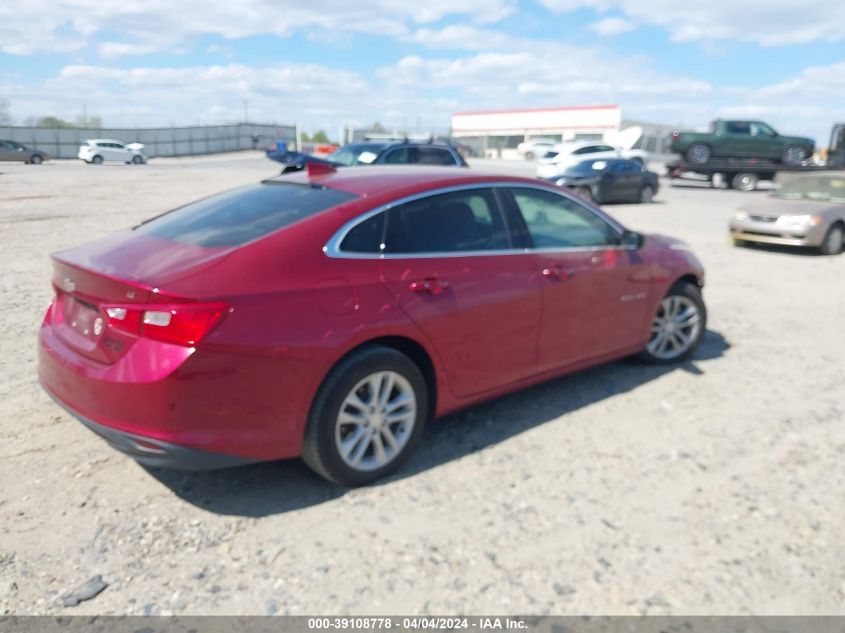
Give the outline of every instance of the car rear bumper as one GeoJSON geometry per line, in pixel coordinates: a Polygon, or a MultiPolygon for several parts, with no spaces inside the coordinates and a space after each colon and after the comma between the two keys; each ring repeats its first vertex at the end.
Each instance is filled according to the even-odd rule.
{"type": "Polygon", "coordinates": [[[196,449],[167,442],[157,439],[126,432],[97,423],[76,411],[58,398],[42,381],[42,386],[53,399],[58,404],[90,430],[102,438],[114,449],[127,455],[145,466],[181,470],[213,470],[255,463],[260,460],[196,449]]]}
{"type": "Polygon", "coordinates": [[[278,380],[288,368],[272,355],[183,350],[181,357],[166,344],[140,339],[118,361],[111,365],[84,358],[66,344],[50,324],[48,316],[39,333],[39,378],[46,391],[77,418],[120,450],[146,464],[188,468],[214,468],[245,463],[294,457],[299,454],[303,425],[303,391],[295,378],[285,381],[278,380]]]}

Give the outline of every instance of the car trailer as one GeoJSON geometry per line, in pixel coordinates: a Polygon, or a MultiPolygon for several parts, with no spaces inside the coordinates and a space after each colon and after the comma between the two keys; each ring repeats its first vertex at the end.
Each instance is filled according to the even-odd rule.
{"type": "Polygon", "coordinates": [[[685,174],[694,174],[707,177],[713,187],[719,188],[723,186],[743,191],[754,191],[760,181],[772,181],[778,172],[802,173],[815,171],[830,170],[830,166],[808,165],[791,166],[768,160],[751,158],[747,159],[732,159],[716,160],[703,164],[691,164],[681,160],[666,164],[666,175],[672,179],[679,178],[685,174]]]}

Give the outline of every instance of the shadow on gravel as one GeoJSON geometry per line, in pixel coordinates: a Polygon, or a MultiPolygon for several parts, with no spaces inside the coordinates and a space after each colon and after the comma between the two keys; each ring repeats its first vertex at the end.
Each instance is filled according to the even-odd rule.
{"type": "MultiPolygon", "coordinates": [[[[680,365],[666,366],[645,365],[631,360],[624,360],[600,366],[516,392],[447,416],[429,425],[418,449],[397,473],[372,485],[379,486],[416,474],[506,440],[527,430],[609,397],[628,392],[671,371],[684,371],[701,376],[706,372],[698,364],[721,357],[731,346],[718,332],[708,330],[694,359],[680,365]]],[[[209,472],[185,472],[146,468],[151,475],[187,502],[217,514],[253,517],[263,517],[323,503],[346,494],[349,490],[327,482],[313,473],[299,460],[285,460],[209,472]]]]}
{"type": "Polygon", "coordinates": [[[818,249],[811,247],[789,246],[751,242],[747,242],[743,244],[734,247],[753,252],[755,251],[763,253],[775,253],[799,256],[808,257],[827,257],[820,254],[818,249]]]}

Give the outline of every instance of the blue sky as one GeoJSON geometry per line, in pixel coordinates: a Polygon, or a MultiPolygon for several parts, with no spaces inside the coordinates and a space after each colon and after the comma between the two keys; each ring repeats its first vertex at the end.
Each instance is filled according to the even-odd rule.
{"type": "Polygon", "coordinates": [[[31,1],[0,6],[0,96],[15,122],[50,114],[73,120],[85,110],[116,126],[213,123],[243,119],[245,101],[252,121],[299,123],[308,131],[324,128],[334,137],[340,125],[364,125],[377,120],[389,127],[444,131],[454,111],[519,107],[619,103],[626,118],[698,127],[716,116],[754,117],[769,121],[784,132],[811,135],[824,145],[831,123],[845,120],[845,3],[824,1],[747,0],[741,3],[718,0],[695,4],[666,0],[430,0],[426,2],[393,0],[282,2],[242,0],[220,7],[197,1],[125,0],[117,4],[91,0],[31,1]]]}

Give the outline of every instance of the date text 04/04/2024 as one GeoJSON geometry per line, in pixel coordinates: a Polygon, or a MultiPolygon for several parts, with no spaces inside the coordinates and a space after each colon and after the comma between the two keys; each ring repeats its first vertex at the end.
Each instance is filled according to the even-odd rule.
{"type": "Polygon", "coordinates": [[[392,629],[417,630],[454,630],[458,629],[495,630],[523,630],[528,628],[527,622],[519,618],[503,617],[432,617],[422,616],[418,617],[392,618],[388,617],[359,617],[309,618],[307,624],[308,630],[388,630],[392,629]]]}

